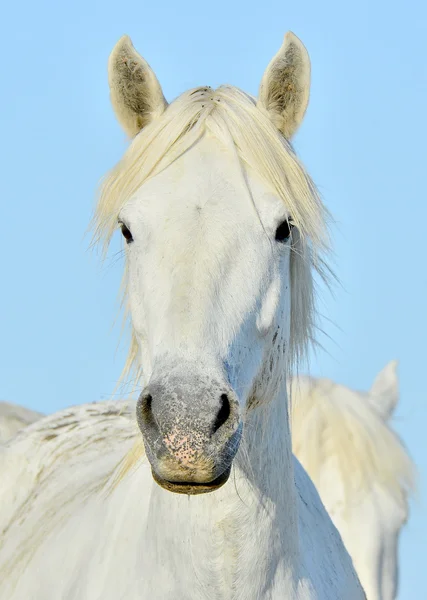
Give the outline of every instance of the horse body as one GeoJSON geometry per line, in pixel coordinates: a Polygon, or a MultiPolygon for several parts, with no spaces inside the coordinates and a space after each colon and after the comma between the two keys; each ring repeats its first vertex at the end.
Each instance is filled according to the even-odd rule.
{"type": "MultiPolygon", "coordinates": [[[[77,600],[139,600],[143,598],[230,599],[283,598],[284,592],[294,598],[350,599],[360,598],[360,590],[352,574],[351,560],[342,551],[341,539],[328,518],[313,485],[299,464],[295,461],[296,498],[294,506],[278,500],[280,485],[274,486],[271,497],[258,487],[254,478],[247,475],[247,460],[237,457],[232,480],[213,494],[196,496],[174,495],[154,483],[148,461],[145,456],[116,484],[120,469],[120,458],[140,440],[134,417],[135,403],[105,402],[68,409],[35,423],[2,452],[4,481],[13,482],[19,471],[21,483],[18,497],[2,493],[2,506],[13,507],[13,514],[2,513],[2,529],[7,528],[7,536],[0,549],[0,596],[15,600],[23,598],[77,600]],[[299,546],[288,533],[299,530],[299,546]],[[339,566],[335,563],[337,554],[341,555],[339,566]]],[[[16,494],[16,488],[12,485],[7,491],[16,494]]]]}
{"type": "Polygon", "coordinates": [[[292,384],[292,441],[293,449],[312,479],[328,512],[339,531],[352,559],[368,600],[394,600],[397,594],[398,580],[398,542],[400,531],[409,516],[408,496],[414,488],[415,469],[403,445],[388,423],[399,396],[395,361],[391,361],[378,375],[371,389],[367,393],[355,391],[327,379],[300,378],[292,384]]]}
{"type": "Polygon", "coordinates": [[[233,87],[190,89],[168,107],[155,74],[124,37],[115,48],[108,63],[111,96],[119,121],[134,139],[122,160],[105,180],[95,219],[96,237],[106,243],[119,226],[126,241],[125,301],[131,315],[133,339],[128,363],[142,369],[142,391],[136,406],[136,419],[144,441],[146,458],[129,448],[137,425],[100,414],[93,419],[88,408],[81,408],[78,419],[66,412],[44,432],[44,420],[34,424],[2,451],[3,471],[8,482],[1,499],[4,523],[0,551],[0,595],[10,599],[61,600],[207,598],[238,600],[361,600],[365,597],[349,556],[310,479],[292,455],[289,426],[286,381],[291,363],[302,355],[313,331],[314,305],[312,270],[323,263],[316,259],[326,244],[325,211],[314,185],[288,142],[305,113],[309,91],[310,64],[305,47],[290,33],[263,75],[258,101],[233,87]],[[114,469],[127,450],[123,464],[114,469]]]}
{"type": "MultiPolygon", "coordinates": [[[[397,594],[398,578],[398,544],[399,534],[408,517],[407,495],[413,487],[414,469],[399,440],[390,430],[388,421],[398,400],[396,361],[392,361],[379,374],[369,393],[356,392],[329,380],[303,377],[293,381],[292,425],[293,433],[293,450],[315,483],[320,497],[339,532],[352,558],[368,600],[394,600],[397,594]]],[[[50,420],[45,420],[42,426],[31,434],[31,445],[36,437],[36,447],[47,449],[47,454],[40,454],[38,459],[39,469],[43,468],[45,478],[50,476],[50,463],[61,465],[55,472],[55,481],[71,467],[62,463],[63,441],[67,435],[69,457],[75,457],[76,448],[86,448],[89,438],[97,445],[107,438],[105,427],[114,418],[120,420],[108,434],[108,438],[120,442],[114,449],[109,445],[90,467],[85,480],[79,466],[80,495],[75,498],[79,503],[93,484],[104,486],[109,473],[115,470],[123,444],[129,445],[140,438],[133,422],[135,405],[118,402],[104,405],[96,404],[64,411],[50,420]],[[58,437],[55,427],[62,433],[54,446],[51,442],[58,437]],[[59,440],[61,451],[57,456],[59,440]],[[107,466],[99,465],[104,459],[107,466]]],[[[233,554],[240,553],[228,543],[226,534],[220,541],[217,527],[216,539],[223,559],[201,561],[201,569],[217,595],[220,580],[226,581],[225,590],[230,588],[233,575],[226,576],[233,554]]],[[[146,459],[138,468],[144,471],[139,475],[131,474],[141,480],[127,482],[145,490],[137,510],[140,515],[144,499],[148,514],[149,498],[160,491],[152,483],[146,459]]],[[[168,545],[170,553],[176,537],[187,543],[175,553],[182,559],[182,564],[194,564],[193,547],[199,557],[200,550],[185,531],[173,536],[168,545]]],[[[242,514],[240,503],[230,499],[229,518],[217,514],[215,520],[221,524],[220,532],[233,531],[231,516],[235,514],[237,522],[243,522],[251,517],[242,514]]],[[[172,521],[176,523],[194,523],[188,502],[176,507],[180,514],[171,519],[171,507],[167,507],[168,515],[153,519],[156,531],[160,523],[172,521]]],[[[58,493],[67,495],[58,497],[49,509],[40,507],[40,511],[55,511],[55,506],[66,506],[70,512],[67,484],[57,481],[58,493]]],[[[135,549],[141,544],[144,530],[141,523],[141,530],[131,529],[136,536],[135,549]]],[[[21,413],[20,408],[8,405],[4,417],[21,413]]],[[[24,410],[24,417],[34,421],[43,415],[24,410]]],[[[34,484],[34,476],[23,488],[27,499],[34,484]]],[[[100,549],[96,546],[87,551],[88,556],[98,556],[100,549]]],[[[202,528],[193,525],[196,541],[202,528]]],[[[118,597],[118,592],[109,582],[108,589],[118,597]]],[[[248,496],[252,492],[239,478],[248,496]]],[[[109,531],[110,527],[97,524],[98,529],[109,531]]],[[[33,506],[34,515],[40,515],[38,506],[33,506]]],[[[42,507],[46,500],[42,494],[39,499],[42,507]]],[[[156,498],[152,504],[157,507],[161,498],[156,498]]],[[[82,531],[88,530],[85,516],[82,531]]],[[[126,525],[126,521],[118,527],[121,532],[126,525]]],[[[185,569],[176,567],[177,571],[185,573],[185,569]]],[[[222,498],[220,507],[228,503],[222,498]]],[[[89,538],[97,541],[98,534],[89,538]]],[[[127,498],[130,490],[123,490],[127,498]]],[[[160,578],[170,583],[170,578],[160,578]]],[[[236,489],[242,498],[240,487],[236,489]]]]}

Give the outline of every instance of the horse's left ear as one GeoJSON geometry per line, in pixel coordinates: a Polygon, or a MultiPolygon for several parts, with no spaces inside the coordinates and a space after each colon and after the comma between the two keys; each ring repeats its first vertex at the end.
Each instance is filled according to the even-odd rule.
{"type": "Polygon", "coordinates": [[[399,388],[397,370],[398,360],[392,360],[378,373],[370,390],[369,395],[369,402],[386,422],[391,417],[399,399],[399,388]]]}
{"type": "Polygon", "coordinates": [[[110,55],[108,65],[108,75],[111,100],[115,114],[121,126],[130,137],[136,136],[140,130],[155,118],[163,113],[167,106],[159,81],[147,62],[136,52],[129,37],[124,35],[117,43],[110,55]]]}
{"type": "Polygon", "coordinates": [[[306,49],[302,43],[291,31],[285,35],[283,44],[279,51],[270,62],[262,78],[259,93],[258,104],[266,109],[277,128],[289,139],[293,136],[301,123],[308,105],[310,86],[310,59],[306,49]]]}

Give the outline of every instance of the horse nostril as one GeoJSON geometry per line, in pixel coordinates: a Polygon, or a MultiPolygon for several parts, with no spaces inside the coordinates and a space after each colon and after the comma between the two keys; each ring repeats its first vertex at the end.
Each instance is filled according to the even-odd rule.
{"type": "Polygon", "coordinates": [[[145,416],[151,416],[152,398],[151,394],[146,394],[141,401],[140,408],[141,406],[141,411],[144,415],[145,416]]]}
{"type": "Polygon", "coordinates": [[[153,398],[152,398],[151,394],[146,394],[140,398],[137,404],[138,420],[140,420],[147,426],[151,426],[155,425],[155,420],[152,411],[152,402],[153,398]]]}
{"type": "Polygon", "coordinates": [[[212,429],[212,435],[223,425],[224,425],[230,416],[230,412],[231,412],[229,400],[227,394],[221,394],[220,401],[221,405],[212,429]]]}

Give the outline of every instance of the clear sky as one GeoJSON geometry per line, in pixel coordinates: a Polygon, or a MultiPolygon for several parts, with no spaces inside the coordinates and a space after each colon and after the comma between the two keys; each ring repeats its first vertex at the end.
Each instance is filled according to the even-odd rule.
{"type": "Polygon", "coordinates": [[[0,28],[1,64],[1,191],[0,398],[46,412],[110,396],[124,361],[124,348],[117,348],[120,324],[113,326],[123,259],[112,254],[104,266],[87,250],[89,238],[85,236],[99,179],[121,156],[127,143],[110,110],[106,71],[107,56],[118,38],[126,32],[155,70],[169,100],[191,86],[231,83],[255,94],[264,69],[290,28],[303,40],[312,58],[312,90],[310,108],[294,143],[317,184],[334,216],[335,269],[342,282],[334,297],[322,293],[323,325],[331,339],[322,338],[325,349],[311,363],[311,372],[360,389],[369,387],[377,372],[393,357],[400,360],[401,399],[394,422],[420,470],[420,491],[402,538],[400,600],[424,597],[427,557],[426,475],[427,470],[426,321],[427,278],[426,263],[426,116],[427,9],[422,0],[387,0],[271,2],[226,1],[204,2],[120,2],[85,0],[69,2],[23,0],[3,7],[0,28]]]}

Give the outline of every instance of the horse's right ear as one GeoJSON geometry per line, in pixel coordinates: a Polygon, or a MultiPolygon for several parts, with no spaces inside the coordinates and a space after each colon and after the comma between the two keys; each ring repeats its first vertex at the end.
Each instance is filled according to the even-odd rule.
{"type": "Polygon", "coordinates": [[[390,418],[396,406],[399,399],[399,388],[397,370],[398,360],[392,360],[378,373],[370,390],[368,398],[370,403],[386,422],[390,418]]]}
{"type": "Polygon", "coordinates": [[[108,67],[108,75],[111,101],[118,121],[127,134],[132,138],[138,134],[140,130],[155,118],[163,113],[167,106],[161,87],[154,73],[148,64],[135,50],[129,37],[124,35],[115,46],[109,58],[108,67]]]}

